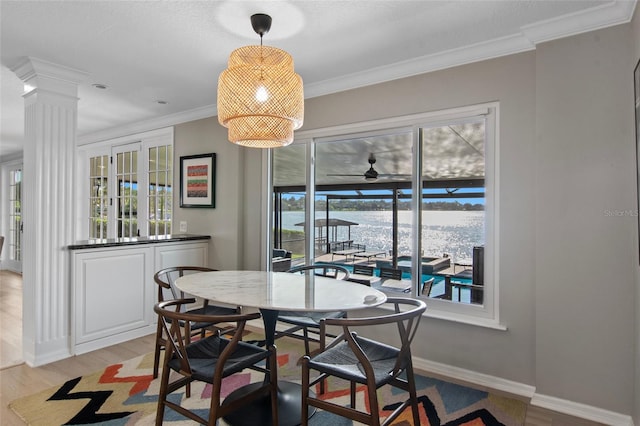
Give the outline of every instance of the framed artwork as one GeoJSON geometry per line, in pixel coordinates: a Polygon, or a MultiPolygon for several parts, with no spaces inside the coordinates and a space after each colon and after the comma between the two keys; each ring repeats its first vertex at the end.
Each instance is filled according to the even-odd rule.
{"type": "Polygon", "coordinates": [[[184,156],[180,157],[180,207],[187,208],[215,208],[215,186],[216,156],[215,152],[207,154],[184,156]]]}
{"type": "MultiPolygon", "coordinates": [[[[637,196],[638,204],[638,211],[640,211],[640,60],[639,60],[634,70],[634,95],[635,117],[636,146],[637,166],[637,178],[638,192],[637,196]]],[[[638,215],[638,224],[640,230],[640,215],[638,215]]]]}

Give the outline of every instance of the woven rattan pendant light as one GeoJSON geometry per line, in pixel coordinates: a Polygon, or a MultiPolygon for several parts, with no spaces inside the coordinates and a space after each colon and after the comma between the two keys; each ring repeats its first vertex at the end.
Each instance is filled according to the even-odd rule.
{"type": "Polygon", "coordinates": [[[256,14],[251,17],[253,29],[260,35],[261,41],[259,46],[246,46],[234,50],[229,57],[228,68],[220,74],[218,85],[217,109],[219,123],[228,128],[228,137],[230,142],[244,146],[262,148],[271,148],[289,145],[293,140],[294,131],[302,126],[304,113],[304,100],[302,79],[295,71],[292,57],[286,52],[280,49],[262,45],[262,36],[269,31],[271,24],[271,17],[264,14],[256,14]]]}

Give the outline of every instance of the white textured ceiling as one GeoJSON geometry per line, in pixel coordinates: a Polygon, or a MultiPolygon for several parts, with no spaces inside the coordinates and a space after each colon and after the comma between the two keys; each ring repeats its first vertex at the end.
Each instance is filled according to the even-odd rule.
{"type": "Polygon", "coordinates": [[[233,49],[248,44],[259,44],[259,38],[252,30],[249,19],[252,13],[269,13],[273,18],[272,31],[265,36],[264,43],[287,50],[294,58],[296,70],[303,78],[306,98],[535,48],[536,43],[627,22],[631,19],[636,0],[522,0],[410,1],[406,0],[284,1],[2,1],[0,5],[1,102],[0,157],[20,151],[23,137],[23,117],[22,84],[10,69],[28,56],[87,72],[90,78],[79,87],[78,130],[80,138],[86,140],[117,135],[117,129],[145,130],[157,124],[166,125],[215,114],[217,79],[233,49]],[[93,83],[106,84],[107,90],[92,88],[93,83]],[[157,100],[167,101],[168,105],[158,105],[157,100]]]}

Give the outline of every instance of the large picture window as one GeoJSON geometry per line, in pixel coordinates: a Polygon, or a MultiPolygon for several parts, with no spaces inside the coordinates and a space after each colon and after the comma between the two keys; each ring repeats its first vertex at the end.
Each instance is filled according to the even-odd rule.
{"type": "Polygon", "coordinates": [[[290,146],[273,150],[272,174],[273,214],[271,248],[291,251],[292,265],[303,263],[337,263],[347,267],[361,280],[362,273],[370,277],[362,280],[388,293],[429,299],[431,313],[443,317],[474,322],[497,323],[498,314],[495,303],[498,282],[493,267],[497,241],[497,230],[493,218],[497,202],[494,176],[497,166],[493,158],[496,146],[495,127],[497,104],[485,105],[387,120],[382,125],[374,122],[352,126],[362,131],[350,134],[348,125],[335,130],[335,136],[327,136],[330,130],[310,132],[290,146]]]}

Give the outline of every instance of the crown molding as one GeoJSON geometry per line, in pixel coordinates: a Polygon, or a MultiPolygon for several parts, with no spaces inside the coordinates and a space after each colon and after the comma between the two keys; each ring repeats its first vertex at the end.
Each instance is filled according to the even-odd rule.
{"type": "MultiPolygon", "coordinates": [[[[519,33],[431,55],[424,56],[330,79],[304,85],[304,92],[307,99],[363,87],[476,62],[515,54],[536,49],[536,44],[630,22],[638,0],[615,0],[598,7],[521,27],[519,33]]],[[[217,115],[217,106],[213,104],[186,111],[154,118],[96,132],[83,134],[78,137],[79,144],[91,143],[210,117],[217,115]]]]}
{"type": "Polygon", "coordinates": [[[521,27],[522,34],[528,38],[532,43],[536,44],[548,41],[567,37],[616,25],[627,23],[631,21],[636,6],[637,0],[617,0],[615,1],[592,8],[529,25],[521,27]]]}
{"type": "Polygon", "coordinates": [[[535,45],[522,35],[518,34],[475,44],[431,55],[419,57],[404,61],[338,77],[310,84],[304,86],[305,97],[310,98],[339,92],[381,83],[471,63],[535,49],[535,45]]]}
{"type": "Polygon", "coordinates": [[[216,105],[207,105],[202,107],[167,115],[131,123],[126,125],[83,134],[78,136],[77,141],[77,145],[83,145],[135,134],[188,122],[211,117],[217,114],[216,105]]]}
{"type": "Polygon", "coordinates": [[[625,23],[630,22],[633,16],[637,0],[616,0],[598,7],[521,27],[519,33],[431,55],[424,56],[397,63],[310,84],[304,86],[305,97],[311,98],[408,77],[471,63],[519,53],[535,49],[536,44],[625,23]]]}
{"type": "Polygon", "coordinates": [[[18,151],[20,152],[14,152],[3,155],[0,155],[0,165],[3,165],[11,163],[12,164],[18,164],[22,162],[23,160],[23,151],[18,151]]]}
{"type": "Polygon", "coordinates": [[[36,77],[45,77],[51,79],[59,80],[75,84],[79,84],[86,80],[90,73],[65,66],[60,65],[34,57],[25,57],[13,67],[9,69],[14,72],[24,83],[36,77]]]}

